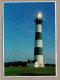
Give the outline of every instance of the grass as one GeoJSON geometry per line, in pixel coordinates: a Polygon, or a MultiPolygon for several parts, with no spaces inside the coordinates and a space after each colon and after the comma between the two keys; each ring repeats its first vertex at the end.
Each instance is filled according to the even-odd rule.
{"type": "Polygon", "coordinates": [[[29,67],[5,67],[4,70],[5,68],[4,72],[5,70],[5,76],[49,76],[47,75],[51,76],[55,75],[56,71],[55,67],[45,67],[41,68],[43,67],[39,68],[29,67]]]}

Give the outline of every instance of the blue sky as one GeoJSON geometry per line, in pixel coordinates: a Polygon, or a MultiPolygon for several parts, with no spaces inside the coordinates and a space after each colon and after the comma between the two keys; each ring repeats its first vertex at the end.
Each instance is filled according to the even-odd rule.
{"type": "Polygon", "coordinates": [[[4,62],[20,61],[26,61],[29,59],[27,58],[34,59],[34,52],[35,36],[35,24],[34,19],[35,21],[36,17],[37,12],[41,12],[43,17],[42,18],[43,21],[42,26],[42,31],[43,49],[44,59],[44,63],[55,63],[55,3],[53,2],[31,2],[27,3],[4,3],[4,62]]]}

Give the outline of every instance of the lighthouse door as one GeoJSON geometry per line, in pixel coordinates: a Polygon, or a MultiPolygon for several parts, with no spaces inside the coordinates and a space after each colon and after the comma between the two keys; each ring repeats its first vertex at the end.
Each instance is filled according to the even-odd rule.
{"type": "Polygon", "coordinates": [[[39,63],[37,62],[35,62],[35,67],[39,67],[39,63]]]}

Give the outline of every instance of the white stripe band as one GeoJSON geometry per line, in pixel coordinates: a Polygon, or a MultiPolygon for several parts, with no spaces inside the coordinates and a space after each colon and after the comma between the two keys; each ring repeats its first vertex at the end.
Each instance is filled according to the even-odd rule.
{"type": "Polygon", "coordinates": [[[34,55],[34,59],[38,61],[38,62],[43,64],[43,55],[34,55]]]}
{"type": "Polygon", "coordinates": [[[36,32],[42,32],[42,28],[41,24],[37,24],[36,27],[36,32]]]}
{"type": "Polygon", "coordinates": [[[42,47],[42,40],[35,40],[35,47],[42,47]]]}

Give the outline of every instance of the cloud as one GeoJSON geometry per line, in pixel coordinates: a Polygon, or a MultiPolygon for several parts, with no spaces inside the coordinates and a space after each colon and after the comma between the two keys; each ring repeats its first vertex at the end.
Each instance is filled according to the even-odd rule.
{"type": "Polygon", "coordinates": [[[51,55],[47,56],[49,55],[44,55],[45,58],[50,59],[55,59],[55,56],[49,56],[51,55]]]}
{"type": "Polygon", "coordinates": [[[35,31],[32,30],[27,28],[22,27],[21,29],[25,30],[26,31],[34,33],[35,31]]]}

